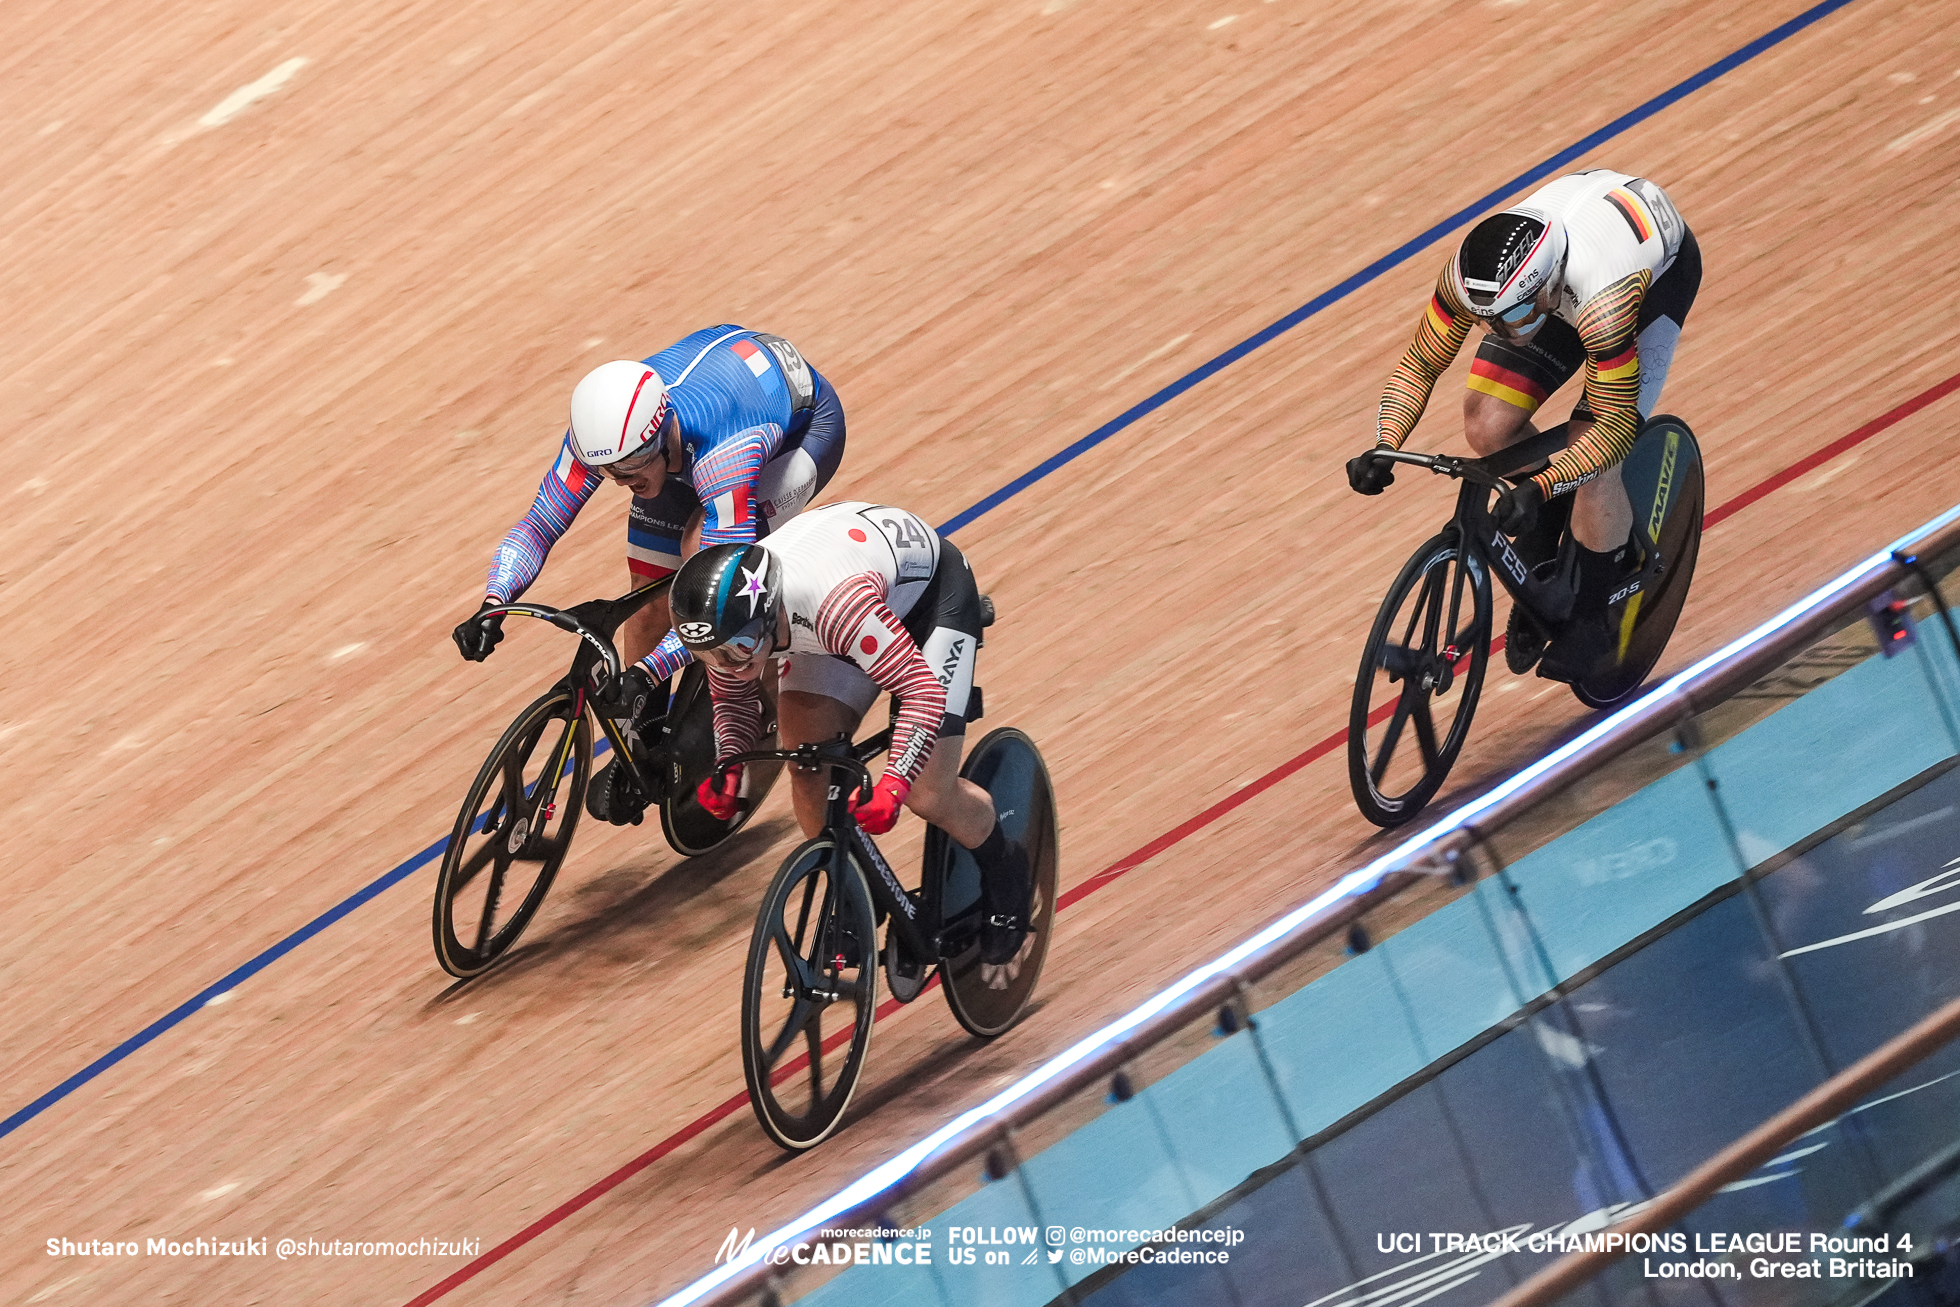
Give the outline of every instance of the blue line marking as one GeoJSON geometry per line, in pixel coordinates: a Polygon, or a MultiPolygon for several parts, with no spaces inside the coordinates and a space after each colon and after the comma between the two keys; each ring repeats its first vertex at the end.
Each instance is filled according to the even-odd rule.
{"type": "Polygon", "coordinates": [[[439,857],[448,842],[445,836],[220,979],[32,1102],[0,1121],[0,1137],[5,1136],[56,1102],[149,1043],[206,1005],[213,998],[229,991],[392,886],[439,857]]]}
{"type": "MultiPolygon", "coordinates": [[[[1181,394],[1392,269],[1507,196],[1539,180],[1853,1],[1825,0],[1554,155],[1161,390],[960,513],[937,529],[950,535],[1181,394]]],[[[447,842],[445,836],[266,950],[0,1122],[2,1138],[202,1008],[209,999],[236,986],[437,857],[447,842]]],[[[594,750],[595,761],[609,745],[602,739],[594,750]]]]}
{"type": "Polygon", "coordinates": [[[1283,317],[1180,378],[958,514],[937,529],[943,535],[957,531],[1182,394],[1386,273],[1515,193],[1563,169],[1593,149],[1651,117],[1798,32],[1854,1],[1826,0],[1632,110],[1504,184],[1283,317]]]}

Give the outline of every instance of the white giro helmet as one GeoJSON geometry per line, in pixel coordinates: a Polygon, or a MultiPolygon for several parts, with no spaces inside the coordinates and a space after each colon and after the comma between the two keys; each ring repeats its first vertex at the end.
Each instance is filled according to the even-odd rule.
{"type": "Polygon", "coordinates": [[[672,406],[664,381],[652,367],[635,360],[610,361],[589,372],[575,387],[570,403],[570,437],[575,456],[588,467],[599,468],[615,464],[641,451],[658,436],[672,406]]]}

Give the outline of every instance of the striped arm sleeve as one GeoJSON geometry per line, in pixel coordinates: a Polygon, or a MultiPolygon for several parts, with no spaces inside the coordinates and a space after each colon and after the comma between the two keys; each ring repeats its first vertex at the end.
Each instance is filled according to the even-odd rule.
{"type": "Polygon", "coordinates": [[[494,556],[486,583],[486,597],[498,603],[515,601],[535,581],[553,544],[564,534],[579,511],[595,492],[602,478],[585,467],[573,455],[568,433],[552,466],[544,478],[527,514],[510,529],[494,556]]]}
{"type": "Polygon", "coordinates": [[[945,692],[914,641],[886,604],[882,578],[864,572],[833,589],[820,607],[816,619],[817,636],[827,651],[859,666],[884,690],[898,696],[900,709],[893,731],[886,770],[912,784],[930,758],[945,709],[945,692]]]}
{"type": "Polygon", "coordinates": [[[735,676],[709,665],[707,675],[712,700],[717,762],[749,750],[761,738],[764,713],[760,678],[735,676]]]}
{"type": "Polygon", "coordinates": [[[762,468],[781,446],[784,431],[772,423],[745,432],[705,453],[695,467],[692,480],[703,509],[701,548],[730,543],[751,544],[757,537],[753,491],[762,468]]]}
{"type": "Polygon", "coordinates": [[[1378,411],[1377,445],[1399,449],[1414,429],[1425,408],[1436,381],[1450,365],[1469,334],[1472,319],[1456,293],[1449,267],[1445,267],[1410,345],[1386,383],[1378,411]]]}
{"type": "Polygon", "coordinates": [[[1597,420],[1591,432],[1556,456],[1536,479],[1549,496],[1585,483],[1626,458],[1637,435],[1640,419],[1638,404],[1640,384],[1637,332],[1639,313],[1653,275],[1643,269],[1610,285],[1585,304],[1576,327],[1587,352],[1584,374],[1586,404],[1597,420]]]}

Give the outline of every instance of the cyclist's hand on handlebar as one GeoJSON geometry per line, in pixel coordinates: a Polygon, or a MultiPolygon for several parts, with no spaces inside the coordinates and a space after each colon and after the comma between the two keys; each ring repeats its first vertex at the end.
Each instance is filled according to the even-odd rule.
{"type": "Polygon", "coordinates": [[[1498,496],[1495,507],[1495,513],[1500,529],[1507,535],[1515,537],[1529,530],[1536,523],[1539,511],[1544,503],[1544,494],[1535,480],[1528,479],[1514,484],[1508,483],[1498,496]]]}
{"type": "Polygon", "coordinates": [[[850,806],[859,827],[868,834],[881,835],[889,832],[895,825],[901,808],[910,790],[909,782],[887,772],[880,777],[869,800],[860,805],[853,796],[850,806]]]}
{"type": "Polygon", "coordinates": [[[1390,460],[1376,458],[1374,449],[1349,460],[1346,465],[1347,475],[1351,488],[1358,493],[1366,495],[1377,495],[1394,482],[1393,464],[1390,460]]]}
{"type": "Polygon", "coordinates": [[[617,719],[637,719],[646,707],[653,695],[654,688],[651,677],[642,664],[635,663],[607,686],[597,705],[605,715],[617,719]]]}
{"type": "Polygon", "coordinates": [[[451,635],[465,660],[479,662],[486,659],[503,637],[502,625],[504,614],[498,614],[488,617],[479,616],[484,609],[494,606],[494,601],[486,598],[478,611],[455,628],[451,635]]]}
{"type": "Polygon", "coordinates": [[[708,777],[697,788],[696,797],[702,808],[718,821],[726,822],[736,815],[743,769],[739,763],[726,767],[708,777]]]}

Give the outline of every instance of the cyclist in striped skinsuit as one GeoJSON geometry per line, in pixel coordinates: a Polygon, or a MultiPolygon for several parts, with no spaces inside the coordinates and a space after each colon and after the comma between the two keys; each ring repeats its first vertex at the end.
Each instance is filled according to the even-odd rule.
{"type": "MultiPolygon", "coordinates": [[[[1026,946],[1032,887],[1026,850],[1006,837],[988,792],[958,774],[968,715],[979,710],[973,683],[984,608],[971,567],[960,550],[912,513],[887,506],[846,501],[809,512],[752,547],[705,548],[686,562],[673,585],[673,612],[686,646],[706,664],[714,705],[718,760],[750,750],[765,728],[760,673],[771,658],[781,658],[777,728],[783,748],[850,735],[882,691],[898,700],[886,765],[869,800],[854,810],[859,825],[874,836],[892,829],[903,805],[971,851],[980,870],[986,913],[979,943],[983,963],[1006,965],[1026,946]]],[[[791,771],[792,796],[799,821],[808,837],[821,830],[831,777],[822,771],[791,771]]],[[[703,808],[724,819],[735,811],[742,769],[726,766],[699,786],[703,808]]]]}
{"type": "MultiPolygon", "coordinates": [[[[674,574],[697,525],[701,546],[752,542],[799,512],[830,480],[842,458],[847,429],[835,388],[781,338],[728,324],[697,331],[642,361],[608,362],[587,375],[574,390],[569,428],[528,512],[507,533],[491,563],[483,607],[517,600],[539,575],[548,553],[604,480],[611,479],[633,493],[627,532],[627,566],[636,585],[674,574]]],[[[623,625],[618,636],[622,656],[631,666],[617,697],[623,704],[665,705],[657,688],[688,662],[689,654],[671,630],[665,596],[650,602],[623,625]]],[[[631,781],[626,771],[610,764],[589,790],[593,815],[617,822],[634,820],[650,796],[615,793],[631,781]]],[[[481,660],[501,638],[500,619],[471,617],[453,633],[465,659],[481,660]]]]}
{"type": "MultiPolygon", "coordinates": [[[[1530,565],[1548,559],[1555,542],[1532,530],[1545,498],[1575,490],[1571,527],[1578,547],[1578,595],[1569,629],[1543,653],[1542,676],[1579,680],[1610,653],[1606,601],[1631,560],[1631,506],[1617,470],[1659,397],[1702,272],[1698,244],[1666,194],[1650,180],[1597,168],[1559,178],[1473,228],[1441,276],[1412,342],[1385,386],[1376,419],[1376,447],[1399,449],[1422,415],[1435,382],[1455,358],[1475,324],[1489,330],[1472,365],[1464,409],[1466,439],[1480,457],[1537,434],[1531,418],[1552,391],[1583,369],[1585,393],[1570,422],[1571,443],[1540,473],[1516,484],[1499,498],[1498,517],[1530,565]]],[[[1350,484],[1362,494],[1378,494],[1392,479],[1391,465],[1362,454],[1348,463],[1350,484]]],[[[1542,643],[1513,610],[1507,656],[1514,670],[1527,671],[1542,643]]]]}

